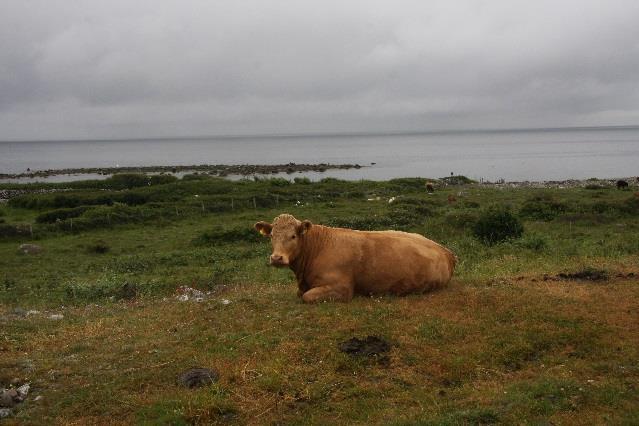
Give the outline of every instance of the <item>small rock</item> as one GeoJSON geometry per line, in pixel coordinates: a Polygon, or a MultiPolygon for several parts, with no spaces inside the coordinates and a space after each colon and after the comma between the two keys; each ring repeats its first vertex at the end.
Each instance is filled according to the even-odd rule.
{"type": "Polygon", "coordinates": [[[37,315],[41,314],[40,313],[40,311],[36,310],[30,310],[26,312],[26,316],[37,315]]]}
{"type": "Polygon", "coordinates": [[[222,299],[221,302],[223,305],[227,305],[231,303],[229,299],[222,299]]]}
{"type": "Polygon", "coordinates": [[[1,409],[0,410],[0,419],[6,418],[12,415],[12,410],[8,408],[3,408],[1,409]]]}
{"type": "Polygon", "coordinates": [[[24,398],[28,395],[30,388],[30,384],[27,383],[17,388],[17,393],[23,398],[24,398]]]}
{"type": "Polygon", "coordinates": [[[26,310],[19,307],[17,307],[12,310],[12,314],[23,317],[27,316],[27,312],[26,310]]]}
{"type": "Polygon", "coordinates": [[[39,401],[43,399],[43,396],[41,395],[39,395],[35,397],[34,400],[35,401],[39,401]]]}
{"type": "Polygon", "coordinates": [[[53,320],[62,320],[64,317],[64,315],[60,314],[53,314],[49,315],[48,319],[53,320]]]}
{"type": "Polygon", "coordinates": [[[17,396],[17,392],[13,389],[9,390],[5,390],[0,393],[0,407],[3,407],[10,408],[16,405],[13,394],[9,391],[14,391],[16,396],[17,396]]]}
{"type": "Polygon", "coordinates": [[[188,388],[192,388],[199,387],[205,385],[209,385],[215,382],[219,379],[219,374],[215,371],[210,369],[204,368],[194,368],[184,372],[179,376],[178,381],[179,384],[188,388]]]}
{"type": "Polygon", "coordinates": [[[19,251],[20,251],[25,254],[38,254],[42,252],[42,247],[34,244],[21,244],[19,247],[19,251]]]}

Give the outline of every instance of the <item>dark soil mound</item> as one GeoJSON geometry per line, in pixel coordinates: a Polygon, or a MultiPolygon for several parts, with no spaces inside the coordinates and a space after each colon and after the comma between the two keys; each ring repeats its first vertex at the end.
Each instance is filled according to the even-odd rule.
{"type": "Polygon", "coordinates": [[[573,273],[561,273],[556,276],[561,279],[574,280],[604,281],[608,280],[608,273],[604,270],[595,269],[591,268],[587,268],[583,270],[573,273]]]}
{"type": "Polygon", "coordinates": [[[204,368],[194,368],[184,372],[180,375],[178,379],[178,383],[183,386],[190,388],[200,387],[205,385],[209,385],[215,382],[219,379],[219,374],[215,371],[210,369],[204,368]]]}
{"type": "Polygon", "coordinates": [[[391,345],[381,338],[374,336],[369,336],[362,340],[356,338],[352,338],[338,344],[339,350],[351,356],[360,357],[369,357],[377,360],[383,364],[389,362],[388,353],[390,351],[391,345]]]}

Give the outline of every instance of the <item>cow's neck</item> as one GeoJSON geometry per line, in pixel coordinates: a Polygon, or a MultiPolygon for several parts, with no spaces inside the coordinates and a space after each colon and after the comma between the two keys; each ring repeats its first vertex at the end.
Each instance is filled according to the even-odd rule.
{"type": "Polygon", "coordinates": [[[304,236],[302,240],[302,248],[299,255],[290,263],[290,268],[295,274],[298,285],[301,290],[306,291],[310,288],[311,283],[307,283],[307,275],[311,263],[321,248],[325,235],[324,228],[318,225],[314,225],[304,236]]]}

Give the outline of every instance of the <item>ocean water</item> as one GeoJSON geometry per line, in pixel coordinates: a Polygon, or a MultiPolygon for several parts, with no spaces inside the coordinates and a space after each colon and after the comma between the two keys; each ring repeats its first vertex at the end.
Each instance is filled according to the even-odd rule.
{"type": "MultiPolygon", "coordinates": [[[[610,178],[639,175],[639,127],[605,128],[587,128],[486,131],[434,132],[404,134],[267,136],[91,141],[0,142],[0,173],[17,173],[32,170],[95,167],[213,164],[353,163],[367,167],[349,170],[329,170],[323,173],[303,173],[313,179],[329,176],[347,179],[367,179],[380,180],[401,177],[441,177],[460,174],[476,179],[496,180],[503,179],[508,181],[582,179],[591,177],[610,178]]],[[[52,178],[58,180],[82,178],[86,176],[52,178]]]]}

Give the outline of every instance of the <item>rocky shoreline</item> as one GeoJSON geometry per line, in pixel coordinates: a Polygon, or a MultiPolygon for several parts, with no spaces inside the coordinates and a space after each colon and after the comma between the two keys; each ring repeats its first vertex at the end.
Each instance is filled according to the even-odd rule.
{"type": "Polygon", "coordinates": [[[290,174],[298,172],[323,172],[330,169],[358,169],[364,167],[357,164],[329,164],[325,163],[315,164],[305,164],[287,163],[289,164],[271,165],[207,165],[209,164],[178,166],[141,166],[119,167],[74,168],[41,170],[33,171],[29,170],[23,173],[8,174],[0,172],[0,179],[13,179],[46,177],[58,175],[90,174],[109,175],[120,173],[186,173],[191,172],[204,173],[216,176],[240,175],[245,176],[257,174],[265,175],[269,174],[286,173],[290,174]]]}

